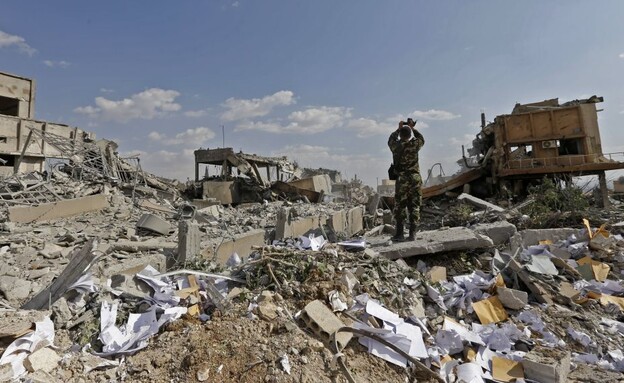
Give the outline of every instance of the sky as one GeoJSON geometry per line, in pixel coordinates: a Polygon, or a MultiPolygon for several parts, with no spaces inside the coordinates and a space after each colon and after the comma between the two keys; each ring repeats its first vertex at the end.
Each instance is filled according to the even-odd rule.
{"type": "Polygon", "coordinates": [[[0,71],[36,79],[35,118],[79,127],[118,142],[121,155],[139,154],[143,168],[160,176],[185,180],[194,178],[194,149],[228,147],[263,156],[286,156],[304,167],[337,169],[347,180],[356,177],[372,187],[382,182],[392,159],[386,140],[402,119],[413,117],[426,142],[420,154],[421,172],[425,178],[433,164],[440,163],[446,176],[456,172],[462,144],[468,146],[478,132],[481,111],[490,122],[497,115],[510,113],[516,102],[527,103],[558,97],[562,102],[597,95],[605,97],[599,116],[604,153],[624,152],[624,1],[612,0],[596,2],[572,0],[528,1],[481,0],[467,1],[284,0],[126,1],[44,1],[4,1],[0,15],[0,71]]]}

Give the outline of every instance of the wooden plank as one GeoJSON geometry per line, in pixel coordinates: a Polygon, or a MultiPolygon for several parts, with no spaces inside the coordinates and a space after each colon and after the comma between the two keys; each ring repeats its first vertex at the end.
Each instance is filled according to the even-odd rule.
{"type": "Polygon", "coordinates": [[[82,248],[74,250],[71,256],[71,260],[65,268],[49,287],[45,288],[29,301],[22,306],[21,309],[30,310],[38,310],[47,309],[55,302],[62,297],[69,287],[75,283],[88,269],[91,265],[92,261],[96,258],[96,254],[93,252],[95,239],[91,238],[82,248]]]}

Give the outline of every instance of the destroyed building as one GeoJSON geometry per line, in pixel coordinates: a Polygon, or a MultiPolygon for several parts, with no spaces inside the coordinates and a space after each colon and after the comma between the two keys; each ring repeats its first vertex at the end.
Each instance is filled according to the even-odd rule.
{"type": "Polygon", "coordinates": [[[497,194],[521,196],[526,194],[527,186],[546,177],[556,176],[568,179],[573,176],[590,175],[598,175],[604,204],[608,203],[605,171],[624,168],[624,155],[620,153],[603,153],[598,122],[596,104],[604,101],[602,97],[593,96],[589,98],[562,103],[555,99],[526,104],[516,104],[511,114],[497,115],[492,123],[486,123],[485,114],[481,114],[481,130],[473,141],[472,146],[468,151],[469,157],[464,156],[461,163],[463,171],[454,176],[448,177],[438,184],[423,188],[423,197],[433,196],[468,185],[475,195],[485,196],[497,194]]]}
{"type": "Polygon", "coordinates": [[[464,193],[459,199],[477,206],[478,223],[420,231],[413,242],[391,243],[391,214],[359,180],[337,182],[329,173],[301,177],[285,158],[234,153],[231,148],[203,149],[196,151],[196,179],[189,200],[178,193],[178,185],[142,171],[137,158],[120,158],[112,141],[82,140],[36,126],[21,134],[18,157],[28,141],[41,144],[41,168],[23,170],[19,167],[0,179],[0,202],[7,213],[0,216],[0,381],[41,382],[296,382],[300,383],[387,382],[557,382],[608,382],[620,380],[624,369],[624,284],[621,277],[624,270],[624,215],[617,211],[578,223],[578,227],[520,231],[509,221],[520,214],[464,193]],[[350,198],[338,202],[334,188],[344,184],[350,198]],[[59,166],[51,164],[51,158],[60,158],[59,166]]]}
{"type": "Polygon", "coordinates": [[[31,133],[33,129],[40,132],[53,134],[65,138],[70,143],[79,145],[84,142],[92,142],[95,138],[94,134],[75,127],[35,119],[35,80],[0,72],[0,175],[8,176],[18,172],[24,173],[33,171],[44,172],[45,158],[52,158],[67,159],[66,155],[53,145],[47,145],[43,138],[31,133]]]}

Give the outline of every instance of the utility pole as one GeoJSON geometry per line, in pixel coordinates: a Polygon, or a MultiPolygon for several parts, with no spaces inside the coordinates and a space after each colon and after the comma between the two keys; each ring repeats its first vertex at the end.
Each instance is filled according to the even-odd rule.
{"type": "Polygon", "coordinates": [[[222,129],[222,132],[223,146],[221,147],[225,148],[225,134],[224,125],[221,125],[222,129]]]}

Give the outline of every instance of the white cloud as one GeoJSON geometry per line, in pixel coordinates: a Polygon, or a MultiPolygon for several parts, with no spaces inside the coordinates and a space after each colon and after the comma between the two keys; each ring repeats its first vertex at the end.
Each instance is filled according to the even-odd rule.
{"type": "Polygon", "coordinates": [[[620,58],[624,59],[624,53],[620,53],[622,54],[619,54],[619,58],[620,58]]]}
{"type": "Polygon", "coordinates": [[[420,111],[416,110],[411,114],[415,119],[436,120],[450,120],[455,119],[461,117],[460,115],[457,115],[447,111],[441,110],[431,109],[426,111],[420,111]]]}
{"type": "Polygon", "coordinates": [[[101,88],[98,90],[102,93],[114,93],[114,90],[113,89],[105,88],[101,88]]]}
{"type": "Polygon", "coordinates": [[[284,125],[277,122],[248,122],[239,124],[234,131],[252,130],[256,130],[274,133],[284,133],[313,134],[322,132],[343,126],[351,116],[351,109],[342,107],[329,107],[324,106],[305,109],[306,110],[292,112],[288,117],[289,122],[284,125]]]}
{"type": "Polygon", "coordinates": [[[180,93],[174,90],[167,90],[156,88],[151,88],[131,96],[132,97],[116,101],[107,99],[103,97],[95,97],[95,106],[78,107],[74,109],[74,112],[94,118],[98,117],[104,120],[110,120],[120,122],[127,122],[133,119],[144,119],[148,120],[163,116],[171,112],[177,111],[181,109],[181,105],[174,102],[180,93]]]}
{"type": "Polygon", "coordinates": [[[273,94],[262,98],[245,99],[228,98],[222,106],[227,109],[221,116],[225,121],[235,121],[265,116],[271,112],[274,107],[295,104],[294,93],[290,91],[280,91],[273,94]]]}
{"type": "Polygon", "coordinates": [[[386,155],[379,157],[371,156],[371,153],[362,153],[352,154],[346,153],[344,149],[301,144],[302,145],[290,145],[273,152],[272,155],[279,156],[287,156],[289,160],[297,162],[301,167],[316,168],[326,168],[340,171],[344,179],[351,179],[356,175],[367,184],[374,186],[377,178],[383,178],[387,177],[387,170],[390,160],[390,152],[386,155]]]}
{"type": "Polygon", "coordinates": [[[476,134],[468,133],[467,133],[460,137],[458,137],[454,136],[449,138],[448,141],[449,145],[456,147],[461,148],[461,144],[468,148],[472,146],[472,142],[475,138],[476,134]]]}
{"type": "Polygon", "coordinates": [[[202,117],[207,115],[209,113],[205,110],[189,110],[182,113],[186,116],[192,118],[197,118],[202,117]]]}
{"type": "Polygon", "coordinates": [[[57,61],[48,60],[44,60],[43,63],[47,66],[52,68],[57,67],[62,68],[66,68],[70,66],[71,64],[72,63],[63,60],[57,61]]]}
{"type": "Polygon", "coordinates": [[[481,127],[481,121],[473,121],[468,124],[468,127],[476,129],[481,127]]]}
{"type": "Polygon", "coordinates": [[[185,149],[183,150],[170,151],[166,150],[150,151],[133,150],[135,151],[122,153],[121,157],[129,157],[138,155],[141,160],[141,165],[143,169],[158,176],[184,181],[188,178],[192,178],[194,171],[194,149],[185,149]]]}
{"type": "Polygon", "coordinates": [[[36,53],[36,49],[27,44],[24,38],[20,36],[14,35],[9,34],[3,31],[0,31],[0,48],[10,47],[13,46],[17,47],[20,52],[27,54],[31,56],[36,53]]]}
{"type": "Polygon", "coordinates": [[[206,127],[196,127],[198,128],[188,129],[183,132],[176,134],[175,137],[170,138],[165,134],[153,131],[148,134],[148,138],[153,141],[163,143],[161,144],[169,146],[176,145],[181,145],[193,147],[198,147],[215,137],[215,133],[210,129],[206,127]]]}
{"type": "Polygon", "coordinates": [[[395,124],[388,122],[379,122],[375,120],[367,118],[359,118],[348,121],[347,128],[354,130],[356,132],[358,137],[362,138],[380,134],[387,135],[393,132],[396,128],[395,124]]]}

